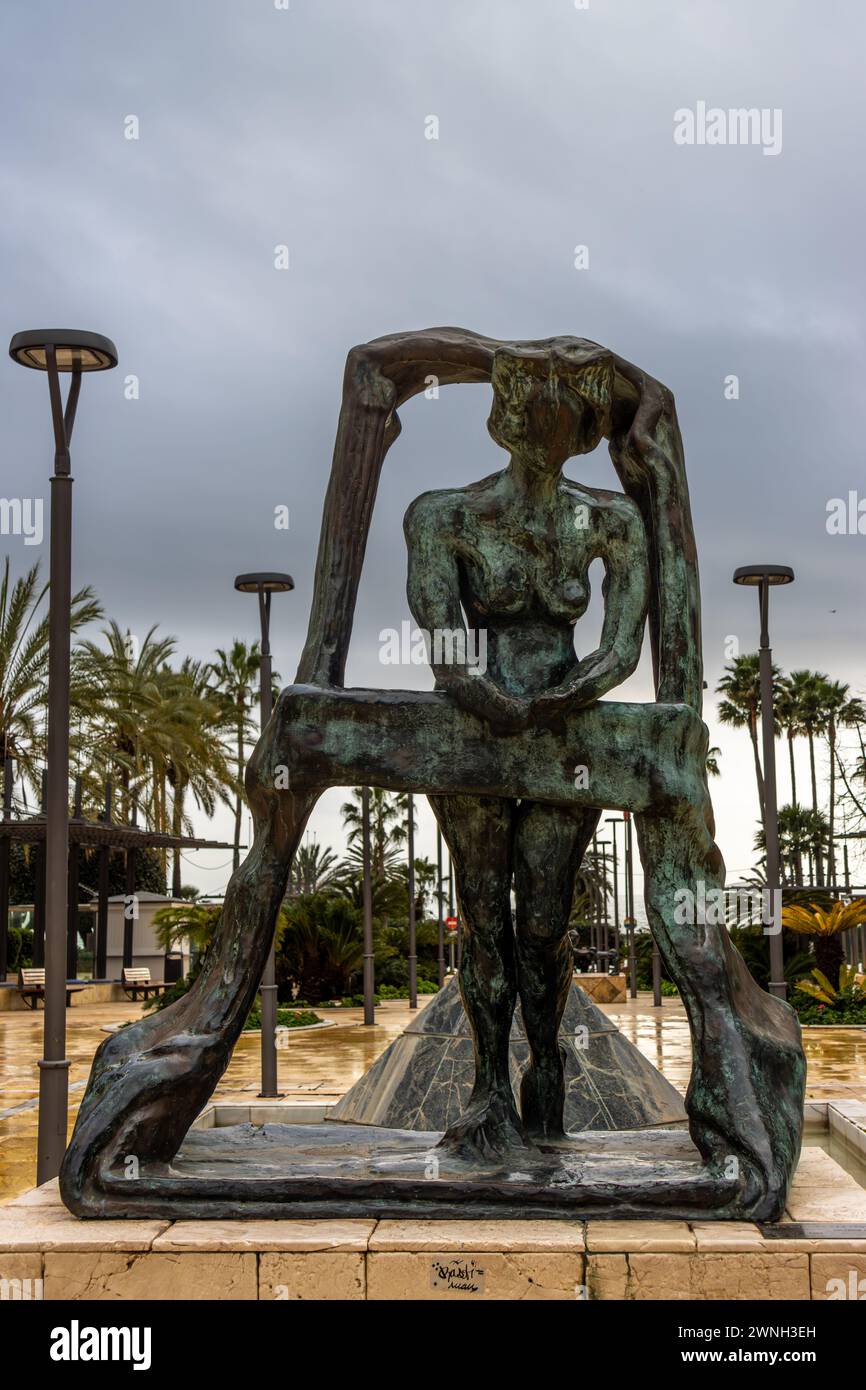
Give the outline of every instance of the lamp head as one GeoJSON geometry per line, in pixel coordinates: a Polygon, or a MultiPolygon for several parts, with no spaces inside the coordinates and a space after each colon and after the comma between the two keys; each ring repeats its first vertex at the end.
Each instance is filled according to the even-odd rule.
{"type": "Polygon", "coordinates": [[[43,371],[48,369],[47,348],[54,346],[57,369],[61,372],[79,371],[84,372],[111,369],[117,365],[118,356],[116,347],[110,339],[96,333],[64,329],[26,331],[15,334],[10,342],[9,355],[22,366],[43,371]]]}
{"type": "Polygon", "coordinates": [[[733,576],[733,582],[738,585],[749,586],[758,586],[765,580],[769,587],[789,584],[793,582],[795,577],[793,570],[789,566],[775,565],[751,565],[737,568],[733,576]]]}
{"type": "Polygon", "coordinates": [[[238,575],[235,580],[234,587],[237,591],[247,593],[267,593],[288,591],[294,589],[294,581],[289,574],[274,572],[254,572],[238,575]]]}

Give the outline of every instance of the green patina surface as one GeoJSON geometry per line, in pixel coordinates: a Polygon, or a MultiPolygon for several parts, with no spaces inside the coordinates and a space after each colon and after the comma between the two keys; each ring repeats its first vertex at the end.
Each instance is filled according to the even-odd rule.
{"type": "MultiPolygon", "coordinates": [[[[576,870],[604,807],[635,811],[649,922],[689,1014],[695,1056],[687,1104],[691,1136],[705,1164],[704,1175],[676,1210],[771,1220],[779,1217],[800,1146],[805,1068],[794,1011],[756,986],[722,927],[676,922],[675,894],[725,882],[706,782],[697,564],[680,434],[667,388],[609,351],[577,338],[501,343],[458,329],[435,329],[376,340],[349,353],[335,455],[325,508],[310,628],[295,687],[284,692],[249,768],[247,787],[257,829],[253,850],[231,881],[214,947],[195,987],[173,1007],[109,1039],[99,1052],[61,1178],[65,1201],[83,1215],[103,1214],[120,1206],[112,1174],[122,1153],[136,1152],[147,1170],[138,1194],[127,1188],[126,1208],[240,1215],[243,1204],[228,1175],[209,1203],[171,1194],[160,1177],[225,1066],[258,984],[293,854],[317,796],[327,786],[361,782],[428,793],[455,863],[465,934],[461,987],[476,1046],[476,1085],[465,1113],[441,1141],[462,1172],[562,1143],[563,1080],[556,1035],[572,975],[567,925],[576,870]],[[464,488],[425,492],[406,513],[409,604],[419,628],[484,636],[483,671],[434,656],[435,694],[342,690],[358,580],[382,461],[399,432],[397,408],[434,374],[440,382],[489,381],[494,389],[489,431],[509,456],[502,471],[464,488]],[[564,477],[563,464],[606,439],[623,492],[589,489],[564,477]],[[641,706],[602,700],[635,670],[648,618],[657,702],[641,706]],[[580,655],[580,622],[589,601],[589,566],[597,559],[604,565],[604,622],[598,649],[580,655]],[[508,1075],[508,1035],[519,994],[531,1059],[516,1107],[508,1075]]],[[[669,1204],[647,1165],[630,1202],[648,1214],[669,1204]]]]}

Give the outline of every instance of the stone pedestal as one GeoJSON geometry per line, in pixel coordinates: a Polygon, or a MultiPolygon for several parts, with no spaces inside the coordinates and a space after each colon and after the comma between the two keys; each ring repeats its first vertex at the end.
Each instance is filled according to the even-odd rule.
{"type": "Polygon", "coordinates": [[[862,1297],[866,1282],[866,1191],[825,1152],[806,1147],[795,1178],[784,1221],[771,1227],[742,1222],[584,1220],[187,1220],[78,1220],[62,1206],[55,1181],[0,1206],[0,1288],[5,1299],[90,1300],[451,1301],[584,1300],[839,1300],[862,1297]]]}

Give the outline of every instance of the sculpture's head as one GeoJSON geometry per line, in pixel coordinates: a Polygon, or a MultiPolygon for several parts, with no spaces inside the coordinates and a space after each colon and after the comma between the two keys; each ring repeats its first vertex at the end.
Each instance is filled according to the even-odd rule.
{"type": "Polygon", "coordinates": [[[573,455],[591,452],[609,432],[614,373],[613,360],[608,352],[591,346],[583,347],[563,339],[541,344],[496,350],[491,375],[494,398],[488,422],[488,430],[498,445],[540,468],[559,468],[573,455]]]}

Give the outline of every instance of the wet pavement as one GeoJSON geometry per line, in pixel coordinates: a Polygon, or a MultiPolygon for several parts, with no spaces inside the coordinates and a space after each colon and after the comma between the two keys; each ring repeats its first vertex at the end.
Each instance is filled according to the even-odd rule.
{"type": "MultiPolygon", "coordinates": [[[[334,1027],[285,1035],[285,1045],[278,1048],[278,1085],[287,1097],[334,1100],[341,1096],[371,1065],[392,1040],[400,1034],[411,1017],[406,1001],[388,1001],[378,1007],[374,1026],[363,1026],[361,1009],[321,1010],[320,1017],[334,1021],[334,1027]]],[[[0,1013],[0,1201],[34,1185],[38,1087],[37,1060],[41,1054],[43,1013],[0,1013]]],[[[686,1090],[691,1067],[691,1051],[686,1014],[679,1000],[665,998],[661,1009],[654,1010],[650,994],[642,994],[636,1002],[602,1006],[604,1011],[651,1062],[680,1090],[686,1090]]],[[[818,1100],[841,1098],[866,1100],[866,1029],[811,1029],[803,1034],[808,1065],[807,1097],[818,1100]]],[[[73,1007],[67,1014],[70,1073],[70,1128],[83,1093],[93,1054],[105,1035],[103,1027],[140,1017],[143,1006],[124,1002],[73,1007]]],[[[252,1034],[240,1038],[215,1099],[248,1098],[259,1091],[260,1037],[252,1034]]]]}

